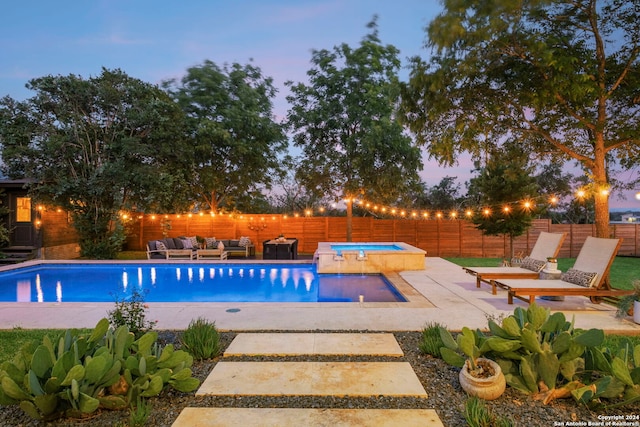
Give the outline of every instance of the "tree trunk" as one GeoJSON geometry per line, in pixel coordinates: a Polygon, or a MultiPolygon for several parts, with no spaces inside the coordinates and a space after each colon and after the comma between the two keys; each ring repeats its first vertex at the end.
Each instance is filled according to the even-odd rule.
{"type": "Polygon", "coordinates": [[[610,238],[609,225],[609,187],[607,174],[606,161],[604,146],[604,137],[601,133],[597,133],[595,140],[595,155],[592,169],[594,186],[593,190],[594,194],[595,219],[594,221],[596,229],[596,237],[603,238],[610,238]]]}
{"type": "Polygon", "coordinates": [[[609,210],[608,195],[596,192],[594,196],[595,208],[595,217],[596,237],[603,238],[611,238],[610,232],[609,225],[610,220],[609,215],[609,210]]]}
{"type": "Polygon", "coordinates": [[[349,198],[346,204],[347,211],[346,232],[346,241],[348,242],[352,242],[352,215],[353,211],[352,210],[353,206],[351,198],[350,200],[349,198]]]}

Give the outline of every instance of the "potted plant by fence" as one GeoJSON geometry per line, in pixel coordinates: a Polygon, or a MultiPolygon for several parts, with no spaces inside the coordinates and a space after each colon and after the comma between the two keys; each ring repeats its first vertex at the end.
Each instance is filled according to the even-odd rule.
{"type": "Polygon", "coordinates": [[[640,280],[635,280],[632,285],[633,287],[633,293],[628,295],[623,296],[619,301],[618,306],[617,317],[623,317],[628,314],[632,315],[634,322],[640,324],[640,280]]]}
{"type": "Polygon", "coordinates": [[[440,327],[440,335],[445,346],[440,349],[443,360],[452,365],[460,367],[459,379],[462,389],[472,396],[487,400],[494,400],[501,396],[506,387],[506,380],[499,365],[495,361],[481,357],[482,353],[481,348],[482,335],[479,331],[475,332],[465,326],[455,340],[446,329],[440,327]],[[460,354],[464,354],[466,358],[460,354]]]}

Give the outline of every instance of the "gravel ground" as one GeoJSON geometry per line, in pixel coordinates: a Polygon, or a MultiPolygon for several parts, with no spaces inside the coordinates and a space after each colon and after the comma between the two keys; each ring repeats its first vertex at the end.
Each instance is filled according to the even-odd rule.
{"type": "MultiPolygon", "coordinates": [[[[428,399],[412,398],[379,397],[363,398],[324,397],[197,397],[193,395],[167,390],[158,397],[148,400],[153,408],[147,426],[171,426],[184,407],[291,407],[322,408],[434,408],[446,427],[456,427],[465,425],[463,411],[466,395],[458,384],[458,370],[435,358],[421,354],[418,350],[421,332],[396,332],[395,336],[405,354],[402,358],[378,357],[279,357],[242,357],[226,358],[225,361],[301,361],[402,361],[410,363],[428,393],[428,399]]],[[[486,403],[495,415],[508,417],[518,426],[543,426],[596,425],[601,415],[618,415],[627,416],[640,415],[640,405],[626,407],[607,414],[591,412],[583,406],[576,405],[572,399],[562,399],[546,406],[508,387],[506,391],[499,399],[486,403]]],[[[65,420],[52,423],[40,423],[29,418],[16,406],[0,407],[0,426],[57,426],[127,426],[128,411],[102,411],[87,420],[65,420]]],[[[204,380],[216,364],[217,359],[201,362],[195,362],[193,367],[194,377],[204,380]]],[[[161,343],[178,342],[180,332],[159,330],[161,343]]],[[[222,347],[226,348],[237,334],[224,331],[221,335],[222,347]]]]}

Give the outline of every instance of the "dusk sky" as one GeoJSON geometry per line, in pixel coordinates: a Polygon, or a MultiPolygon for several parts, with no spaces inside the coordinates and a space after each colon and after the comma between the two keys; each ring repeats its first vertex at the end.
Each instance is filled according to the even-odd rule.
{"type": "MultiPolygon", "coordinates": [[[[408,63],[407,58],[416,55],[428,58],[429,52],[424,46],[426,24],[441,10],[438,0],[248,0],[244,1],[214,0],[190,0],[182,2],[158,0],[133,0],[51,1],[7,1],[3,6],[3,24],[0,29],[0,95],[22,100],[34,95],[24,87],[29,79],[46,75],[63,75],[74,74],[86,77],[98,75],[102,67],[121,69],[129,75],[157,85],[163,80],[181,77],[188,68],[210,60],[219,65],[236,62],[243,64],[251,63],[261,68],[264,76],[272,77],[279,92],[274,104],[277,119],[283,118],[287,110],[285,81],[305,81],[310,64],[311,49],[331,49],[342,42],[356,48],[368,31],[366,24],[377,14],[381,43],[397,46],[404,66],[408,63]]],[[[461,184],[469,179],[472,166],[468,156],[462,156],[459,167],[443,168],[425,158],[425,169],[421,174],[428,186],[436,185],[443,176],[456,176],[461,184]]],[[[613,198],[610,205],[635,207],[640,205],[633,197],[622,203],[613,198]]],[[[403,68],[401,78],[405,81],[409,72],[403,68]]]]}

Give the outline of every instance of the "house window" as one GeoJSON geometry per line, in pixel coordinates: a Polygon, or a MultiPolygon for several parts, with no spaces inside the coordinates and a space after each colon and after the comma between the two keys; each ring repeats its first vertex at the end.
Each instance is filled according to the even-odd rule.
{"type": "Polygon", "coordinates": [[[25,197],[18,197],[16,200],[17,204],[16,211],[16,222],[31,222],[32,218],[31,202],[31,198],[25,197]]]}

